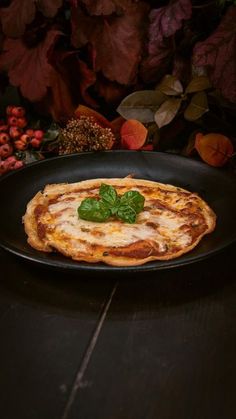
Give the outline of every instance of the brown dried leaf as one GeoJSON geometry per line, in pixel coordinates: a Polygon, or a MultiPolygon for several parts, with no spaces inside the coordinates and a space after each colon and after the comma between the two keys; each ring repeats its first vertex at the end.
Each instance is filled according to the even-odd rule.
{"type": "Polygon", "coordinates": [[[127,87],[116,82],[113,82],[104,77],[100,74],[98,74],[97,81],[94,88],[97,94],[104,99],[106,103],[114,105],[119,103],[122,99],[122,98],[126,96],[127,92],[127,87]]]}
{"type": "Polygon", "coordinates": [[[47,17],[54,17],[56,14],[58,10],[62,5],[63,4],[63,0],[38,0],[36,3],[39,10],[47,17]]]}
{"type": "Polygon", "coordinates": [[[190,135],[188,139],[187,143],[183,149],[181,153],[183,156],[190,157],[194,156],[195,153],[196,155],[195,143],[195,139],[197,132],[198,131],[193,131],[190,135]]]}
{"type": "Polygon", "coordinates": [[[92,98],[87,89],[91,86],[96,82],[96,75],[94,71],[90,69],[84,61],[78,59],[78,73],[80,88],[81,95],[86,104],[87,104],[93,107],[97,107],[98,106],[96,101],[92,98]]]}
{"type": "Polygon", "coordinates": [[[164,67],[164,72],[166,71],[169,63],[172,59],[173,53],[173,42],[171,42],[171,37],[181,28],[183,20],[187,20],[191,17],[192,9],[192,5],[191,0],[180,0],[171,2],[166,6],[152,10],[149,16],[150,21],[149,32],[148,52],[148,56],[142,64],[141,71],[142,78],[146,82],[152,82],[158,79],[157,74],[164,67]]]}
{"type": "Polygon", "coordinates": [[[212,87],[211,83],[208,77],[204,75],[199,75],[201,76],[195,76],[190,82],[187,87],[185,91],[185,93],[193,93],[208,89],[212,87]]]}
{"type": "Polygon", "coordinates": [[[70,89],[66,81],[58,71],[53,69],[50,73],[50,78],[49,82],[50,86],[51,97],[48,103],[49,109],[54,121],[63,122],[72,117],[75,111],[75,107],[72,102],[70,89]]]}
{"type": "Polygon", "coordinates": [[[125,98],[123,100],[117,109],[120,115],[121,115],[126,119],[135,119],[141,122],[145,123],[154,122],[154,115],[157,110],[162,103],[166,100],[166,95],[158,91],[152,90],[144,90],[142,91],[137,91],[129,95],[125,98]]]}
{"type": "Polygon", "coordinates": [[[185,111],[184,114],[185,119],[189,121],[194,121],[198,119],[205,113],[209,110],[207,96],[205,92],[199,92],[194,94],[189,105],[188,106],[185,111]]]}
{"type": "Polygon", "coordinates": [[[47,93],[47,89],[50,85],[50,79],[53,68],[48,61],[48,53],[53,47],[61,32],[54,30],[50,30],[43,41],[34,48],[27,48],[21,39],[13,39],[7,38],[4,43],[4,51],[0,57],[0,70],[7,70],[10,82],[14,86],[20,87],[22,95],[33,102],[38,101],[47,93]]]}
{"type": "Polygon", "coordinates": [[[145,3],[141,1],[134,4],[131,0],[127,0],[127,8],[125,13],[118,16],[107,16],[102,18],[95,16],[88,16],[79,8],[72,8],[72,42],[75,47],[80,47],[89,43],[93,45],[94,71],[102,71],[103,75],[112,81],[116,81],[121,84],[130,84],[135,81],[138,67],[141,57],[143,49],[143,32],[145,17],[149,8],[145,3]]]}
{"type": "Polygon", "coordinates": [[[166,75],[156,87],[156,89],[165,94],[166,95],[172,96],[176,96],[182,93],[183,93],[183,88],[181,83],[175,76],[171,75],[166,75]]]}
{"type": "Polygon", "coordinates": [[[9,37],[20,37],[24,33],[26,25],[32,22],[34,18],[35,14],[35,0],[13,0],[8,8],[0,8],[0,16],[2,25],[3,33],[9,37]]]}
{"type": "Polygon", "coordinates": [[[168,124],[174,119],[177,114],[179,110],[181,105],[182,99],[174,98],[170,98],[172,99],[167,99],[160,107],[155,114],[155,121],[159,128],[160,128],[168,124]]]}
{"type": "Polygon", "coordinates": [[[9,7],[0,9],[0,17],[4,34],[10,37],[16,38],[21,36],[25,31],[25,27],[33,21],[37,7],[46,17],[53,17],[57,12],[58,8],[62,6],[63,0],[38,0],[40,1],[32,0],[13,0],[9,6],[9,7]]]}
{"type": "Polygon", "coordinates": [[[118,13],[124,11],[127,5],[127,0],[82,0],[82,3],[84,3],[89,14],[92,15],[109,15],[113,13],[118,13]]]}
{"type": "Polygon", "coordinates": [[[209,76],[212,82],[213,86],[221,90],[222,93],[225,97],[233,102],[236,102],[236,62],[235,58],[236,50],[236,7],[232,6],[227,9],[226,13],[218,27],[205,41],[197,43],[193,52],[193,64],[197,67],[205,66],[208,70],[209,76]]]}

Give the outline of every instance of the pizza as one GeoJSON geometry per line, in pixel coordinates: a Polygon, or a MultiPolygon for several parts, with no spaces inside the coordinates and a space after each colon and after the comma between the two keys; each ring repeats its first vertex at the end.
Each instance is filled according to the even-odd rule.
{"type": "Polygon", "coordinates": [[[215,229],[216,221],[216,216],[214,212],[202,198],[197,194],[175,186],[142,179],[127,178],[118,178],[92,179],[69,184],[51,184],[46,186],[43,191],[38,192],[28,204],[23,220],[25,231],[28,237],[28,243],[34,248],[43,252],[58,252],[74,260],[91,263],[102,262],[109,265],[120,266],[134,266],[157,260],[169,260],[180,256],[196,247],[203,236],[210,233],[215,229]],[[78,208],[85,199],[90,198],[98,201],[99,189],[103,184],[112,186],[120,197],[128,191],[138,191],[145,199],[142,211],[137,214],[136,222],[131,223],[125,222],[118,218],[111,216],[104,222],[97,222],[81,219],[78,215],[78,208]]]}

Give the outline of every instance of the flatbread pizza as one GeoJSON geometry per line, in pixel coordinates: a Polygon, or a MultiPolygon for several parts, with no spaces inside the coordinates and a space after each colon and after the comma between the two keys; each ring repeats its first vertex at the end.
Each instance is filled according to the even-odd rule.
{"type": "Polygon", "coordinates": [[[142,179],[127,178],[113,178],[92,179],[70,184],[55,184],[47,185],[43,191],[37,193],[28,204],[23,220],[25,231],[28,237],[28,243],[34,248],[43,252],[58,252],[77,261],[92,263],[102,262],[106,264],[117,266],[132,266],[141,265],[150,261],[174,259],[195,248],[203,237],[214,230],[216,223],[216,215],[204,200],[196,194],[175,186],[142,179]],[[95,217],[95,221],[85,217],[81,219],[83,213],[82,209],[87,208],[86,203],[103,210],[103,220],[95,217]],[[112,191],[111,198],[117,201],[109,207],[109,199],[105,202],[101,196],[101,189],[112,191]],[[131,196],[138,206],[134,217],[134,207],[132,202],[124,199],[131,196]],[[136,200],[141,196],[141,200],[136,200]]]}

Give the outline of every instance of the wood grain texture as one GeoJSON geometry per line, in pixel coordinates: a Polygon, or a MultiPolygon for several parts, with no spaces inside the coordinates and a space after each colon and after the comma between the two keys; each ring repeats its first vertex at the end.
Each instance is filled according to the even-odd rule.
{"type": "Polygon", "coordinates": [[[4,315],[0,320],[0,396],[1,414],[8,419],[181,419],[233,419],[235,415],[236,334],[235,329],[236,303],[236,286],[234,269],[235,245],[220,254],[199,263],[175,269],[143,274],[108,276],[73,275],[37,267],[0,251],[0,260],[3,274],[0,283],[0,306],[4,315]]]}
{"type": "Polygon", "coordinates": [[[120,282],[94,353],[84,378],[90,384],[79,391],[67,419],[112,419],[200,419],[233,419],[235,415],[236,333],[235,329],[236,303],[236,287],[234,265],[235,245],[221,254],[197,264],[170,271],[164,271],[148,275],[145,279],[137,278],[120,282]]]}
{"type": "Polygon", "coordinates": [[[113,281],[101,279],[100,283],[90,278],[82,279],[77,276],[69,277],[65,274],[44,270],[31,266],[4,252],[0,252],[0,258],[2,269],[0,307],[2,307],[1,300],[11,302],[10,307],[0,322],[0,334],[1,338],[0,353],[0,394],[1,416],[10,419],[39,419],[43,418],[58,419],[62,414],[78,371],[82,362],[88,345],[93,336],[104,305],[113,287],[113,281]]]}

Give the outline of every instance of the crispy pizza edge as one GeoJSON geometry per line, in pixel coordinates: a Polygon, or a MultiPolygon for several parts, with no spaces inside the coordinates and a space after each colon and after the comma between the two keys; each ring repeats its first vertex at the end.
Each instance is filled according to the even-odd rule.
{"type": "Polygon", "coordinates": [[[98,179],[91,179],[74,183],[49,184],[45,186],[43,192],[38,192],[27,205],[26,212],[23,218],[23,222],[25,227],[25,231],[28,236],[28,243],[37,250],[48,252],[55,250],[74,260],[92,263],[104,262],[106,264],[114,266],[139,266],[151,261],[160,260],[167,260],[174,259],[188,252],[194,248],[206,234],[208,234],[215,230],[216,222],[216,214],[202,198],[198,196],[201,203],[205,218],[207,221],[208,228],[190,245],[173,254],[164,256],[151,256],[141,259],[132,258],[132,257],[103,256],[96,257],[96,253],[91,257],[82,255],[84,257],[78,258],[73,256],[60,249],[56,249],[53,244],[49,245],[46,241],[40,239],[37,233],[37,225],[34,213],[34,209],[41,204],[45,204],[45,200],[47,201],[48,195],[72,191],[78,187],[94,186],[95,187],[103,182],[126,186],[132,185],[135,183],[141,185],[151,185],[155,186],[159,185],[163,188],[164,184],[166,189],[189,192],[188,190],[171,185],[147,180],[127,178],[100,178],[98,179]]]}
{"type": "Polygon", "coordinates": [[[27,205],[25,214],[22,218],[22,223],[23,221],[25,231],[27,235],[27,241],[31,247],[35,248],[37,250],[47,252],[51,252],[52,248],[43,240],[38,236],[37,225],[37,224],[34,211],[37,206],[41,204],[43,205],[45,202],[45,198],[42,192],[40,191],[31,199],[27,205]]]}

